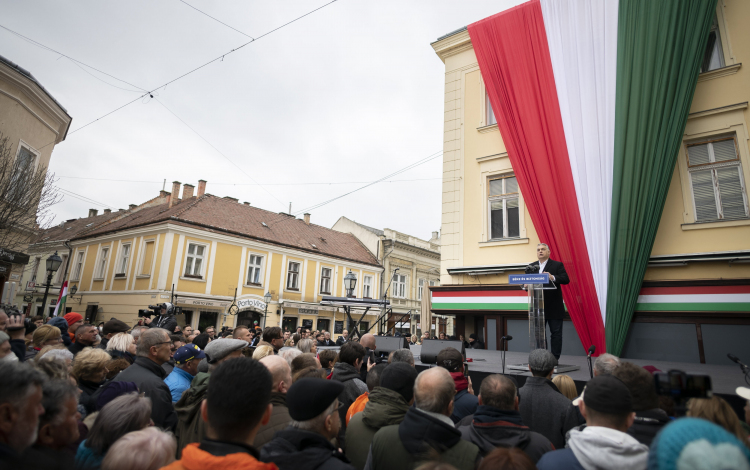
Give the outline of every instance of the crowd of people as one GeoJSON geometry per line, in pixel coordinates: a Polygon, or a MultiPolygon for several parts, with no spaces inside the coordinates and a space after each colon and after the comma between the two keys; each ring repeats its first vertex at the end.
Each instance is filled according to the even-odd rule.
{"type": "MultiPolygon", "coordinates": [[[[469,379],[461,351],[448,347],[438,353],[436,366],[415,368],[415,358],[410,348],[395,350],[387,357],[375,357],[377,337],[367,334],[351,339],[346,331],[334,342],[329,332],[245,326],[219,331],[209,326],[203,333],[161,317],[132,327],[117,319],[90,326],[77,312],[49,319],[25,318],[8,308],[1,308],[0,321],[0,469],[148,470],[165,469],[396,470],[545,469],[750,469],[748,426],[721,397],[693,398],[686,403],[686,417],[675,416],[678,406],[657,394],[651,371],[605,353],[596,358],[593,377],[582,392],[568,375],[552,376],[558,360],[547,350],[533,350],[528,357],[530,375],[519,388],[515,378],[500,374],[488,375],[476,385],[469,379]]],[[[743,398],[750,399],[750,389],[742,389],[743,398]]],[[[750,401],[744,419],[750,421],[750,401]]]]}

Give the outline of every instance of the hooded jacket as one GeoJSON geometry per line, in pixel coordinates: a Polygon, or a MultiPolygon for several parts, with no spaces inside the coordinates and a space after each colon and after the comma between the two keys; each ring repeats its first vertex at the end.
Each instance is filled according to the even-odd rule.
{"type": "Polygon", "coordinates": [[[258,454],[256,450],[248,447],[235,444],[206,440],[200,444],[194,443],[183,449],[182,458],[161,469],[164,470],[222,470],[226,469],[239,470],[277,470],[277,466],[272,463],[264,463],[258,460],[258,454]]]}
{"type": "Polygon", "coordinates": [[[166,430],[173,430],[177,422],[177,417],[169,388],[164,382],[166,374],[160,365],[146,357],[137,357],[133,364],[118,374],[113,380],[117,382],[133,382],[137,385],[140,392],[145,393],[145,396],[151,399],[152,405],[151,417],[155,425],[166,430]]]}
{"type": "Polygon", "coordinates": [[[374,436],[369,457],[365,469],[412,470],[423,462],[438,459],[442,462],[450,464],[460,470],[474,470],[479,458],[479,450],[477,446],[461,438],[461,433],[447,422],[450,418],[443,420],[411,406],[400,424],[382,427],[374,436]]]}
{"type": "Polygon", "coordinates": [[[402,395],[395,391],[381,387],[375,387],[369,395],[369,399],[362,412],[353,415],[346,429],[346,446],[345,453],[355,468],[362,470],[365,466],[371,443],[375,434],[383,427],[401,423],[409,407],[402,395]]]}
{"type": "Polygon", "coordinates": [[[261,449],[261,461],[266,462],[273,462],[281,470],[314,470],[318,469],[333,470],[354,470],[347,458],[341,453],[323,436],[319,434],[289,427],[285,430],[277,432],[274,438],[261,449]]]}
{"type": "Polygon", "coordinates": [[[523,423],[533,431],[541,434],[550,440],[557,450],[565,447],[565,436],[568,431],[578,424],[576,409],[568,398],[562,395],[554,384],[544,377],[528,377],[523,387],[518,390],[520,402],[519,409],[523,423]]]}
{"type": "Polygon", "coordinates": [[[272,440],[276,432],[286,429],[292,420],[289,414],[288,408],[286,404],[286,394],[278,392],[271,392],[270,402],[273,406],[270,419],[268,423],[261,426],[257,433],[253,444],[256,448],[260,449],[267,443],[272,440]]]}
{"type": "Polygon", "coordinates": [[[457,428],[461,433],[463,438],[479,447],[481,455],[485,456],[497,447],[511,448],[515,447],[522,450],[536,463],[542,455],[555,449],[549,440],[540,434],[532,431],[526,426],[524,426],[519,411],[501,410],[485,405],[480,405],[474,415],[468,416],[457,424],[457,428]]]}
{"type": "Polygon", "coordinates": [[[199,372],[192,381],[190,388],[183,393],[180,399],[175,405],[175,409],[178,419],[175,434],[177,441],[177,451],[179,456],[182,451],[188,444],[200,442],[205,436],[205,427],[200,412],[201,404],[206,395],[210,376],[208,373],[199,372]]]}
{"type": "Polygon", "coordinates": [[[587,426],[583,431],[571,430],[568,448],[548,453],[543,456],[536,465],[539,470],[546,470],[557,469],[564,470],[571,469],[598,470],[613,469],[644,470],[647,466],[649,448],[628,434],[609,428],[598,426],[587,426]]]}
{"type": "Polygon", "coordinates": [[[351,364],[341,362],[337,362],[332,373],[331,379],[342,382],[344,386],[344,390],[338,398],[341,408],[339,412],[342,425],[338,436],[341,447],[345,449],[345,432],[346,414],[349,408],[352,404],[359,396],[368,391],[367,385],[361,379],[360,372],[351,364]]]}

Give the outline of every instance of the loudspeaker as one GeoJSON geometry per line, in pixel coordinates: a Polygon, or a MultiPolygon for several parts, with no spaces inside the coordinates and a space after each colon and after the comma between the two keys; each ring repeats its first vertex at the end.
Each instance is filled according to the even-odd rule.
{"type": "Polygon", "coordinates": [[[454,341],[448,340],[433,340],[425,339],[422,344],[420,356],[421,362],[425,364],[435,364],[438,353],[445,348],[452,347],[460,351],[465,361],[465,350],[463,342],[458,340],[454,341]]]}
{"type": "Polygon", "coordinates": [[[376,357],[387,356],[395,350],[404,348],[409,349],[408,337],[404,336],[399,337],[395,336],[376,336],[376,348],[374,352],[376,357]]]}

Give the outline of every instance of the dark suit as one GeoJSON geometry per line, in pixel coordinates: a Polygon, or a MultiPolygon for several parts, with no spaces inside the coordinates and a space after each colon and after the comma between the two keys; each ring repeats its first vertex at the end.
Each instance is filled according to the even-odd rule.
{"type": "MultiPolygon", "coordinates": [[[[551,351],[554,356],[559,359],[562,347],[562,336],[563,320],[565,313],[561,285],[569,284],[570,281],[562,262],[548,259],[543,272],[551,274],[550,283],[544,285],[545,288],[551,288],[543,291],[544,299],[545,323],[549,325],[551,334],[551,351]],[[554,275],[554,281],[551,279],[554,275]],[[554,287],[558,287],[555,289],[550,289],[554,287]]],[[[539,261],[534,261],[531,265],[539,266],[539,261]]]]}
{"type": "Polygon", "coordinates": [[[347,341],[348,343],[348,339],[343,337],[344,336],[341,336],[337,339],[336,344],[338,346],[343,346],[347,341]]]}

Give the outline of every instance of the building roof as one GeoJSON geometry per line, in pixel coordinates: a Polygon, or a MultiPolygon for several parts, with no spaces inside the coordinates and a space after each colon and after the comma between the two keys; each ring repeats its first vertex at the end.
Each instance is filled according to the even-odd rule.
{"type": "Polygon", "coordinates": [[[467,30],[469,28],[466,26],[463,27],[458,29],[444,35],[438,38],[435,42],[438,42],[449,37],[457,34],[467,30]]]}
{"type": "Polygon", "coordinates": [[[50,92],[46,90],[42,84],[28,71],[6,58],[0,55],[0,62],[13,69],[20,74],[24,76],[32,81],[51,99],[61,108],[63,112],[64,112],[70,116],[65,108],[54,98],[50,92]]]}
{"type": "Polygon", "coordinates": [[[377,260],[357,238],[350,234],[340,232],[314,224],[307,225],[304,221],[286,214],[281,214],[242,204],[227,198],[222,198],[209,194],[176,201],[170,209],[166,203],[144,208],[101,225],[80,235],[75,239],[80,240],[139,227],[167,222],[199,228],[208,231],[228,234],[319,254],[376,266],[380,266],[377,260]]]}
{"type": "Polygon", "coordinates": [[[108,214],[106,213],[91,217],[87,217],[67,220],[59,224],[41,231],[33,244],[49,244],[66,241],[78,236],[89,230],[94,229],[104,223],[114,218],[123,214],[123,212],[113,212],[108,214]]]}
{"type": "Polygon", "coordinates": [[[378,236],[384,236],[384,232],[385,231],[374,228],[365,225],[352,220],[352,222],[369,231],[378,236]]]}

